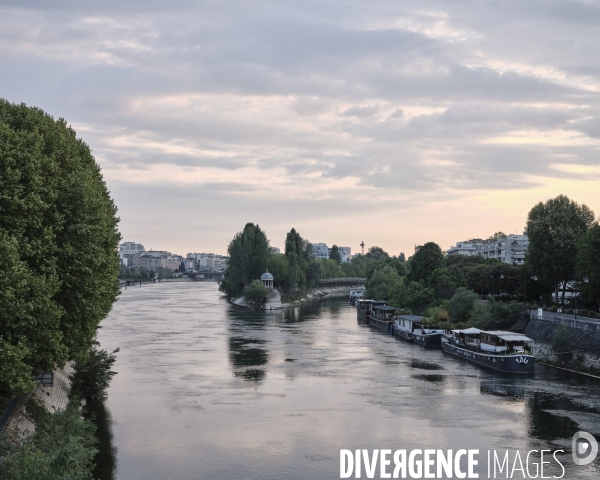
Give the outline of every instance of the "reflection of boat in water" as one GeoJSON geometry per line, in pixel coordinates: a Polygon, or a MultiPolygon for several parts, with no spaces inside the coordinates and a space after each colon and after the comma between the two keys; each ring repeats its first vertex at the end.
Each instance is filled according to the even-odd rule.
{"type": "Polygon", "coordinates": [[[518,399],[523,399],[525,396],[525,386],[519,382],[520,383],[509,382],[511,383],[492,381],[482,381],[480,385],[480,392],[496,396],[518,399]]]}
{"type": "Polygon", "coordinates": [[[401,338],[427,347],[440,348],[441,344],[441,339],[445,330],[430,328],[422,324],[424,318],[416,315],[400,315],[395,317],[394,323],[392,327],[392,334],[401,338]]]}
{"type": "Polygon", "coordinates": [[[504,331],[483,331],[473,328],[462,330],[453,330],[446,332],[441,341],[443,351],[485,367],[504,372],[526,374],[533,374],[535,365],[535,357],[532,353],[534,341],[522,334],[504,331]]]}

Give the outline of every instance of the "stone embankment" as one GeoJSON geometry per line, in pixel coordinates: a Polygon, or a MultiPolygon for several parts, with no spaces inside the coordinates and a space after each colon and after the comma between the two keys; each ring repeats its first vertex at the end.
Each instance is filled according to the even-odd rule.
{"type": "Polygon", "coordinates": [[[577,320],[567,317],[563,318],[553,317],[544,319],[532,318],[528,323],[524,330],[524,334],[533,339],[536,343],[551,344],[555,332],[558,327],[562,325],[566,325],[570,332],[572,345],[574,350],[583,350],[597,355],[600,354],[600,322],[592,320],[579,318],[577,320]]]}
{"type": "MultiPolygon", "coordinates": [[[[343,286],[329,286],[331,287],[322,286],[309,292],[304,296],[291,302],[282,302],[281,296],[279,291],[275,289],[270,292],[270,295],[264,307],[264,310],[276,310],[284,308],[296,306],[320,298],[328,296],[348,295],[351,288],[364,288],[364,285],[357,285],[349,286],[345,285],[343,286]]],[[[231,303],[239,307],[250,308],[245,299],[243,296],[242,297],[234,298],[230,300],[231,303]]]]}
{"type": "Polygon", "coordinates": [[[26,405],[30,399],[34,399],[47,410],[52,413],[66,409],[69,402],[69,397],[71,389],[71,382],[69,377],[73,374],[74,370],[71,363],[67,363],[64,369],[58,369],[54,371],[54,387],[43,387],[40,383],[28,394],[23,396],[19,404],[5,427],[5,431],[15,440],[24,438],[34,433],[35,429],[35,425],[27,414],[26,405]]]}

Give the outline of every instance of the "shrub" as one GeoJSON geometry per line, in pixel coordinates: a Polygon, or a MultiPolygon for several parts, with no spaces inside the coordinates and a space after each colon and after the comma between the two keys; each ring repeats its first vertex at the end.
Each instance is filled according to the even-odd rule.
{"type": "Polygon", "coordinates": [[[245,288],[244,293],[245,298],[248,304],[252,306],[257,307],[264,306],[268,298],[269,291],[260,280],[255,280],[251,283],[245,288]]]}
{"type": "Polygon", "coordinates": [[[574,312],[573,308],[570,308],[566,309],[565,313],[572,315],[574,312]]]}
{"type": "Polygon", "coordinates": [[[557,312],[558,308],[557,306],[553,305],[554,306],[550,307],[549,311],[555,313],[557,312]]]}
{"type": "Polygon", "coordinates": [[[110,353],[105,350],[99,350],[93,346],[85,356],[74,364],[75,372],[72,379],[73,383],[73,391],[79,392],[82,398],[104,398],[112,378],[117,372],[112,371],[111,369],[116,360],[116,355],[119,351],[119,348],[110,353]]]}
{"type": "Polygon", "coordinates": [[[590,311],[586,309],[583,309],[579,311],[579,314],[580,316],[589,317],[590,311]]]}
{"type": "Polygon", "coordinates": [[[475,303],[479,298],[477,294],[463,287],[460,287],[448,302],[449,311],[451,320],[454,323],[462,322],[466,321],[469,313],[475,303]]]}
{"type": "Polygon", "coordinates": [[[0,439],[0,478],[7,480],[45,479],[52,480],[87,480],[92,478],[94,456],[97,452],[96,448],[95,427],[89,420],[82,420],[77,401],[70,402],[66,410],[51,414],[31,400],[27,405],[27,411],[36,426],[35,433],[30,437],[16,444],[9,441],[7,437],[0,439]]]}
{"type": "Polygon", "coordinates": [[[469,315],[470,322],[473,326],[482,330],[487,330],[491,322],[492,316],[488,302],[480,301],[476,301],[473,306],[469,315]]]}
{"type": "MultiPolygon", "coordinates": [[[[565,325],[561,325],[554,331],[551,347],[552,351],[556,353],[568,352],[571,347],[571,337],[569,328],[565,325]]],[[[567,355],[561,355],[559,359],[560,363],[564,363],[570,360],[567,355]]]]}

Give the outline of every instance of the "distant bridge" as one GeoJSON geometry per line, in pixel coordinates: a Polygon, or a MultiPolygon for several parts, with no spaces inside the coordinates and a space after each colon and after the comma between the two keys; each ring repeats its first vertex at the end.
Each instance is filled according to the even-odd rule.
{"type": "Polygon", "coordinates": [[[364,285],[366,281],[366,278],[360,277],[342,277],[338,278],[332,278],[322,279],[318,282],[320,286],[347,286],[364,285]]]}
{"type": "Polygon", "coordinates": [[[220,281],[223,275],[223,272],[194,271],[189,272],[184,272],[183,275],[189,279],[187,280],[198,281],[220,281]]]}

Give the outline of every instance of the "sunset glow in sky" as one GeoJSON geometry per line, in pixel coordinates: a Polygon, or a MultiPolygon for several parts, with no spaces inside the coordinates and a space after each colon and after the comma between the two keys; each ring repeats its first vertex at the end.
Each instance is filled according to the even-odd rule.
{"type": "Polygon", "coordinates": [[[446,249],[458,241],[499,232],[522,233],[530,207],[562,193],[600,213],[600,3],[584,1],[326,1],[73,1],[0,1],[0,98],[41,108],[57,118],[64,117],[92,149],[120,211],[122,239],[182,254],[205,251],[224,253],[229,239],[250,220],[265,229],[273,245],[283,247],[286,232],[294,227],[309,241],[350,246],[355,254],[362,240],[369,247],[377,244],[395,255],[402,251],[412,255],[415,245],[434,240],[446,249]]]}

